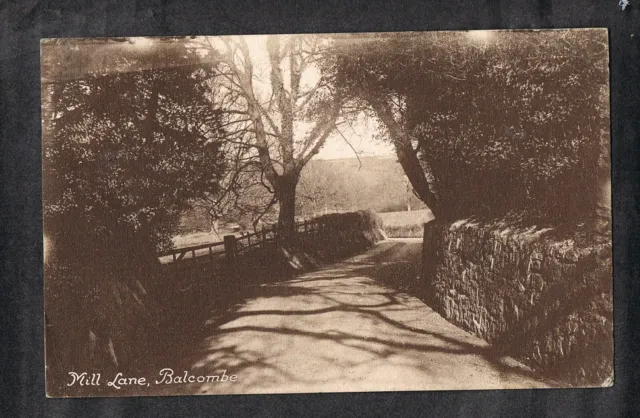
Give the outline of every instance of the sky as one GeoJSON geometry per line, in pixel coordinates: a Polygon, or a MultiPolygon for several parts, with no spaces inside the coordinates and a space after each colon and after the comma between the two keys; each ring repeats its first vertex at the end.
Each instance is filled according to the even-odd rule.
{"type": "Polygon", "coordinates": [[[355,158],[354,149],[361,156],[386,156],[390,157],[395,155],[392,146],[389,144],[372,138],[372,128],[367,128],[366,124],[358,124],[354,127],[355,133],[348,131],[343,133],[353,148],[353,150],[342,137],[338,134],[331,135],[324,146],[313,159],[325,159],[355,158]]]}

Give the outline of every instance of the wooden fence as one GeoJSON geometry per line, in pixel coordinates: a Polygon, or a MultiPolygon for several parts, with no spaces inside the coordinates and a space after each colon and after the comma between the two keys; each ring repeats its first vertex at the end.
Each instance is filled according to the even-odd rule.
{"type": "MultiPolygon", "coordinates": [[[[173,249],[164,253],[159,256],[160,261],[164,264],[206,262],[220,262],[224,260],[228,262],[235,262],[238,256],[257,248],[263,248],[271,244],[279,245],[281,235],[278,231],[277,227],[263,228],[252,233],[242,233],[238,236],[234,235],[225,235],[222,241],[196,245],[192,246],[173,249]]],[[[317,235],[322,231],[323,227],[322,223],[316,220],[306,220],[295,224],[295,232],[300,236],[317,235]]]]}

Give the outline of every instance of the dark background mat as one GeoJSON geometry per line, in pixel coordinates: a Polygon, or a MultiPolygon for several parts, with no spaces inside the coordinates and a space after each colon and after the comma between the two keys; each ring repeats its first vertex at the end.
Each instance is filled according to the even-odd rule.
{"type": "Polygon", "coordinates": [[[19,2],[0,1],[0,182],[1,186],[0,205],[0,416],[215,416],[224,415],[257,416],[319,415],[328,416],[450,415],[620,416],[633,414],[638,409],[634,382],[640,361],[637,342],[640,307],[638,272],[640,240],[638,210],[640,163],[640,0],[630,0],[631,5],[622,12],[617,0],[579,0],[565,1],[537,0],[497,1],[465,0],[400,2],[329,0],[317,2],[227,0],[222,2],[152,0],[146,1],[115,1],[28,0],[19,2]],[[607,389],[533,390],[451,392],[377,393],[183,397],[177,398],[44,399],[42,258],[39,39],[45,37],[230,34],[520,28],[543,28],[608,27],[610,35],[614,240],[615,353],[616,361],[615,387],[607,389]]]}

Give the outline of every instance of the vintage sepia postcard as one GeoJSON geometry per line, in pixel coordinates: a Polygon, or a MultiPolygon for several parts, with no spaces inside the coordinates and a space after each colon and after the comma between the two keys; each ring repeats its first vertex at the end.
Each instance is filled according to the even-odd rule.
{"type": "Polygon", "coordinates": [[[46,389],[48,397],[70,397],[496,389],[612,386],[613,348],[608,35],[606,29],[569,29],[283,35],[46,39],[41,42],[46,389]]]}

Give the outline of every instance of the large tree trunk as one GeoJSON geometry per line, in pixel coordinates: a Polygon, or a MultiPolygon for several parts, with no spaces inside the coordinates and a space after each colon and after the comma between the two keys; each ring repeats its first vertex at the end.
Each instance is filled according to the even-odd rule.
{"type": "Polygon", "coordinates": [[[398,160],[409,180],[415,193],[430,209],[436,218],[441,219],[446,217],[443,211],[440,202],[433,192],[431,192],[425,173],[408,139],[403,140],[404,133],[395,131],[392,135],[398,160]]]}
{"type": "Polygon", "coordinates": [[[373,109],[386,127],[389,133],[391,141],[394,146],[398,160],[404,171],[415,193],[431,210],[435,218],[442,219],[447,216],[442,210],[441,203],[435,194],[431,191],[428,180],[412,145],[409,136],[394,118],[391,110],[388,105],[378,100],[366,98],[373,109]]]}
{"type": "Polygon", "coordinates": [[[275,189],[276,196],[280,206],[279,211],[278,228],[285,243],[289,243],[295,239],[295,211],[296,197],[295,193],[299,177],[296,173],[279,176],[275,189]]]}

